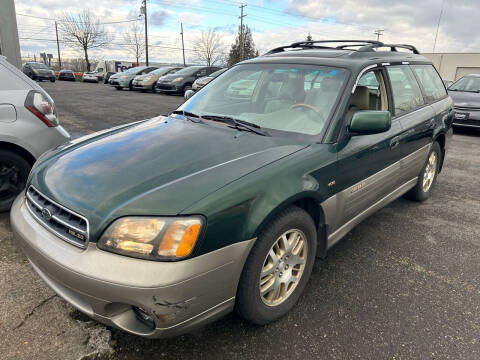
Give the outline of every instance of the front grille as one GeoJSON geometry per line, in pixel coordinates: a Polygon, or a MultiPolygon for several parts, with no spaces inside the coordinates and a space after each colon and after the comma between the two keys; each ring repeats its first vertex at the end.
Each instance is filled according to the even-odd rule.
{"type": "Polygon", "coordinates": [[[480,111],[480,107],[472,107],[458,106],[454,106],[455,111],[456,110],[463,111],[480,111]]]}
{"type": "Polygon", "coordinates": [[[67,242],[81,248],[86,248],[89,238],[89,233],[88,220],[82,216],[60,205],[49,199],[38,191],[31,185],[26,192],[26,201],[28,209],[38,222],[55,234],[67,242]]]}

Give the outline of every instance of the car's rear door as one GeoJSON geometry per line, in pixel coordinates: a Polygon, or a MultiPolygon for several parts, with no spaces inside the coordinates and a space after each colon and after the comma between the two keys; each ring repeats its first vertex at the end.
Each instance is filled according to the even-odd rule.
{"type": "Polygon", "coordinates": [[[419,173],[425,162],[431,143],[434,112],[425,99],[421,88],[412,70],[408,64],[401,64],[387,66],[390,89],[394,106],[394,118],[400,122],[402,127],[402,132],[392,140],[394,145],[391,150],[396,152],[400,155],[401,159],[400,163],[401,169],[398,179],[399,183],[405,183],[415,178],[419,173]]]}

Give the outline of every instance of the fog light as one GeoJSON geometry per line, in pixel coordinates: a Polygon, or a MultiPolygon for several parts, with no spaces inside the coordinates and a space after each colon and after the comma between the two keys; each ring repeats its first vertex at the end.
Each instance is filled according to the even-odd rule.
{"type": "Polygon", "coordinates": [[[155,328],[155,323],[152,317],[144,310],[138,307],[134,306],[132,306],[132,308],[134,312],[137,319],[150,328],[153,329],[155,328]]]}

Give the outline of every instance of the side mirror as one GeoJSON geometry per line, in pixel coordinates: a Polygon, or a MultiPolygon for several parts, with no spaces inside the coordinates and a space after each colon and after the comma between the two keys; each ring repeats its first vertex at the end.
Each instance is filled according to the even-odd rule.
{"type": "Polygon", "coordinates": [[[362,135],[375,134],[384,132],[388,131],[391,127],[391,115],[389,111],[357,111],[354,115],[350,123],[349,132],[353,135],[362,135]]]}
{"type": "Polygon", "coordinates": [[[187,100],[191,98],[195,93],[193,90],[187,90],[184,95],[184,99],[187,100]]]}

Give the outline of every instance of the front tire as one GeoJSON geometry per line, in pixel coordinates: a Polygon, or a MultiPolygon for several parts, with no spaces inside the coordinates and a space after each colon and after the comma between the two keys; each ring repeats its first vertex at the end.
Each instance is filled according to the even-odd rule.
{"type": "Polygon", "coordinates": [[[430,197],[434,183],[435,183],[442,159],[441,158],[442,154],[440,146],[438,142],[434,142],[431,148],[426,161],[421,171],[417,185],[404,195],[406,198],[413,201],[423,202],[430,197]]]}
{"type": "Polygon", "coordinates": [[[302,209],[295,207],[290,207],[279,214],[262,230],[246,261],[238,287],[236,299],[236,310],[239,315],[251,323],[262,325],[275,321],[288,313],[298,300],[308,281],[313,267],[316,251],[316,227],[310,215],[302,209]]]}
{"type": "Polygon", "coordinates": [[[0,212],[9,210],[17,195],[24,189],[31,166],[23,157],[13,152],[6,150],[0,150],[0,212]]]}

